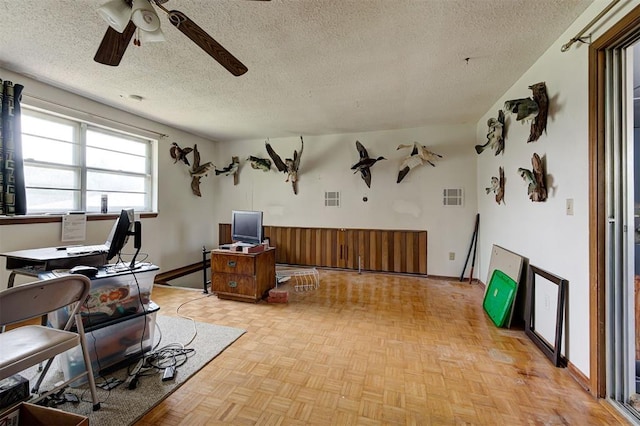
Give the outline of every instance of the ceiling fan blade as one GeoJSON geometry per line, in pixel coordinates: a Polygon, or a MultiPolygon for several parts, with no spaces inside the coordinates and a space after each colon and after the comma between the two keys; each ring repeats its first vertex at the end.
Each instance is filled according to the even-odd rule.
{"type": "Polygon", "coordinates": [[[194,22],[180,11],[169,11],[169,21],[184,34],[235,76],[240,76],[248,71],[247,67],[243,64],[194,22]]]}
{"type": "Polygon", "coordinates": [[[109,26],[94,57],[94,61],[105,65],[118,66],[125,52],[136,29],[135,23],[134,25],[132,21],[129,21],[128,25],[121,34],[109,26]]]}

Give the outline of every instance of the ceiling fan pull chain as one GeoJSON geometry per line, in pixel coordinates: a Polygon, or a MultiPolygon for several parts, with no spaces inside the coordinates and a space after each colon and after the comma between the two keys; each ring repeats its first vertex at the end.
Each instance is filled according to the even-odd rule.
{"type": "Polygon", "coordinates": [[[141,45],[140,40],[140,29],[136,27],[135,36],[133,41],[134,45],[139,47],[141,45]]]}

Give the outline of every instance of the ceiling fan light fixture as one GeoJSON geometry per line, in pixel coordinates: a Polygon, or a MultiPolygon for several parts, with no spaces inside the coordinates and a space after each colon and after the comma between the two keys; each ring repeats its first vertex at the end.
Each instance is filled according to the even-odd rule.
{"type": "Polygon", "coordinates": [[[139,37],[142,43],[157,42],[162,42],[167,41],[160,27],[156,31],[140,31],[139,37]]]}
{"type": "Polygon", "coordinates": [[[133,0],[132,5],[131,19],[137,27],[144,31],[153,32],[160,28],[160,20],[149,0],[133,0]]]}
{"type": "Polygon", "coordinates": [[[98,8],[97,12],[112,28],[120,33],[123,33],[131,17],[131,10],[127,4],[122,0],[111,0],[98,8]]]}

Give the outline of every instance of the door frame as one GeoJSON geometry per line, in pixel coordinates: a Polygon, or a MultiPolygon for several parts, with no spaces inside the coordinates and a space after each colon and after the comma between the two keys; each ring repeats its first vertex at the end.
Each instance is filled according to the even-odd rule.
{"type": "Polygon", "coordinates": [[[623,44],[630,36],[640,31],[640,6],[637,6],[589,46],[588,60],[589,68],[588,82],[589,98],[588,103],[589,125],[589,261],[590,363],[589,390],[593,396],[601,398],[606,397],[606,292],[606,232],[608,220],[606,209],[606,173],[605,116],[606,54],[607,50],[623,44]]]}

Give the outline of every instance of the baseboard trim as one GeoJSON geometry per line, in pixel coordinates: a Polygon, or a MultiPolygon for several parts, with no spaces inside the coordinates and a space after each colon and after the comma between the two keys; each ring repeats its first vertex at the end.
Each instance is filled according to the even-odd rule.
{"type": "MultiPolygon", "coordinates": [[[[156,275],[154,280],[154,284],[171,285],[168,281],[175,279],[197,272],[201,272],[203,269],[203,262],[198,262],[193,264],[182,267],[161,273],[156,275]]],[[[210,267],[210,260],[207,259],[205,267],[210,267]]]]}
{"type": "Polygon", "coordinates": [[[582,387],[588,392],[590,392],[590,380],[574,365],[569,361],[567,361],[567,370],[570,376],[582,387]]]}

